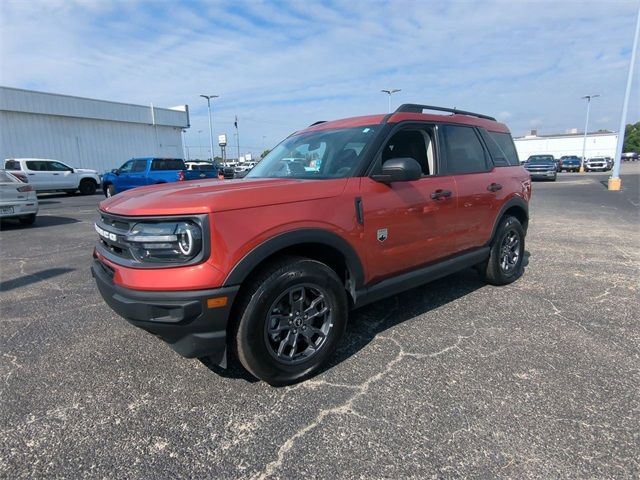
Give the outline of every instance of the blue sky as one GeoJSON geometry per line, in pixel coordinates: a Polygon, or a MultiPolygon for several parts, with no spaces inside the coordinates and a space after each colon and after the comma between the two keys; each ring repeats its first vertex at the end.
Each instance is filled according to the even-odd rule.
{"type": "MultiPolygon", "coordinates": [[[[516,136],[536,127],[541,133],[556,133],[584,126],[585,105],[580,95],[597,93],[603,96],[593,101],[590,130],[618,128],[638,1],[445,1],[259,1],[133,1],[63,0],[31,1],[3,0],[0,4],[0,81],[2,85],[163,107],[189,103],[192,126],[186,140],[196,153],[198,143],[208,144],[206,102],[197,96],[202,93],[221,95],[214,103],[214,136],[225,132],[232,143],[234,115],[239,117],[241,151],[257,154],[265,147],[271,147],[289,133],[317,121],[387,111],[387,97],[379,91],[384,88],[402,88],[393,98],[393,104],[413,102],[456,107],[493,115],[506,122],[516,136]]],[[[640,121],[640,85],[637,68],[628,121],[640,121]]]]}

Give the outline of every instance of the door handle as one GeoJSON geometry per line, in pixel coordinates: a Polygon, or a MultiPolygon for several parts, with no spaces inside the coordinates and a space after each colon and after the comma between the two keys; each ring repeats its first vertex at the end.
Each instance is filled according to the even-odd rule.
{"type": "Polygon", "coordinates": [[[447,190],[439,189],[431,193],[431,198],[435,200],[441,198],[446,198],[451,197],[452,193],[450,190],[447,190]]]}
{"type": "Polygon", "coordinates": [[[59,173],[53,173],[53,175],[59,175],[59,173]]]}
{"type": "Polygon", "coordinates": [[[491,183],[487,188],[488,191],[494,192],[502,189],[503,188],[502,185],[501,185],[497,183],[491,183]]]}
{"type": "Polygon", "coordinates": [[[33,173],[28,173],[29,177],[30,176],[36,175],[33,173]]]}

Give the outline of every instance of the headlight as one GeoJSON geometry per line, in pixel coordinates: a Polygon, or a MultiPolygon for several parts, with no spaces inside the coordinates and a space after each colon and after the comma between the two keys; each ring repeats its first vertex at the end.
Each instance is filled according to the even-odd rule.
{"type": "Polygon", "coordinates": [[[135,224],[126,237],[126,241],[129,243],[132,255],[140,262],[153,262],[182,263],[190,261],[202,251],[202,228],[192,221],[174,221],[176,222],[139,223],[135,224]]]}

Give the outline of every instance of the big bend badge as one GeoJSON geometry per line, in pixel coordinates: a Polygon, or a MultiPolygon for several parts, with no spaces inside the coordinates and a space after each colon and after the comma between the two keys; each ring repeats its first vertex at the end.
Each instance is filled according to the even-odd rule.
{"type": "Polygon", "coordinates": [[[388,232],[387,228],[383,228],[385,229],[378,229],[377,234],[377,240],[380,242],[384,242],[388,237],[388,232]]]}

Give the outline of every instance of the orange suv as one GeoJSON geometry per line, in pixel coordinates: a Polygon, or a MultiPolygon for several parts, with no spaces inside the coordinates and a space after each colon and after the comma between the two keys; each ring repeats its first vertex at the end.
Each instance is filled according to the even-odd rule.
{"type": "Polygon", "coordinates": [[[161,338],[182,356],[204,358],[225,368],[227,355],[234,354],[251,374],[274,385],[290,384],[310,376],[325,364],[344,334],[349,310],[472,266],[492,285],[510,284],[521,275],[531,187],[530,176],[521,166],[508,128],[491,117],[470,112],[408,103],[393,113],[319,122],[286,138],[242,179],[230,181],[199,180],[138,188],[101,202],[95,228],[98,235],[92,271],[102,296],[112,309],[133,324],[161,338]],[[425,110],[447,112],[429,115],[425,110]]]}

